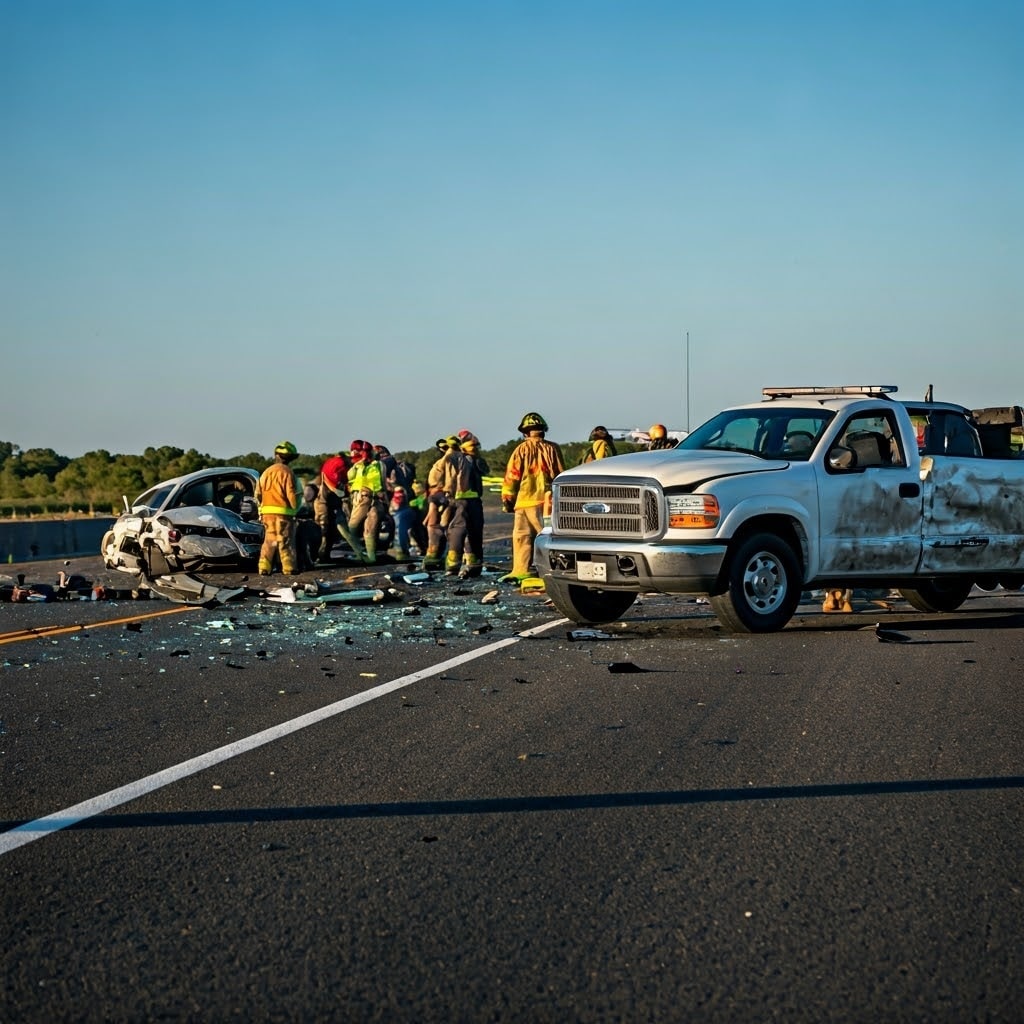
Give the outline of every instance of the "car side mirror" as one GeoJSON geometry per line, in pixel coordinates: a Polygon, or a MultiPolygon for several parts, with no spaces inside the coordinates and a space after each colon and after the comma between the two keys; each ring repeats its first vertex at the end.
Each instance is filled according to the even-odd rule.
{"type": "Polygon", "coordinates": [[[847,470],[855,468],[857,461],[855,452],[851,449],[843,446],[836,446],[828,452],[828,464],[831,469],[839,471],[847,470]]]}

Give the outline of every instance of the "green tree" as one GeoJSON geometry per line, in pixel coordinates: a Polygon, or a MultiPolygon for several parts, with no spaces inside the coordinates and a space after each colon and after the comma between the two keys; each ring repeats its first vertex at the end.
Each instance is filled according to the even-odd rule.
{"type": "Polygon", "coordinates": [[[66,467],[69,461],[67,457],[62,456],[52,449],[48,448],[31,448],[21,452],[17,459],[20,475],[24,478],[38,474],[44,474],[51,482],[58,472],[66,467]]]}
{"type": "Polygon", "coordinates": [[[56,476],[55,485],[59,497],[70,504],[87,503],[92,514],[98,504],[113,509],[119,507],[116,486],[112,487],[110,481],[110,469],[113,459],[107,450],[96,450],[74,460],[56,476]]]}
{"type": "Polygon", "coordinates": [[[24,479],[23,484],[26,496],[43,503],[54,500],[57,496],[53,481],[44,473],[37,473],[24,479]]]}
{"type": "Polygon", "coordinates": [[[16,459],[11,458],[5,461],[0,469],[0,496],[4,499],[17,499],[25,496],[24,486],[21,477],[16,468],[16,459]]]}

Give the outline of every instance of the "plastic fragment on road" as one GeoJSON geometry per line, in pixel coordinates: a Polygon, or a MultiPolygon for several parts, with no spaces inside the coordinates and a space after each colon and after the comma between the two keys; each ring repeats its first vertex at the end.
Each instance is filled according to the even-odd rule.
{"type": "Polygon", "coordinates": [[[411,585],[418,585],[430,581],[431,577],[430,573],[426,572],[418,572],[406,575],[402,577],[404,582],[411,585]]]}
{"type": "Polygon", "coordinates": [[[615,637],[603,631],[594,629],[574,629],[567,632],[566,636],[570,641],[593,640],[613,640],[615,637]]]}
{"type": "Polygon", "coordinates": [[[196,576],[189,574],[174,574],[161,576],[147,581],[150,589],[160,596],[175,603],[203,606],[209,606],[224,603],[244,593],[246,588],[224,588],[213,586],[196,576]]]}
{"type": "Polygon", "coordinates": [[[303,589],[297,592],[292,587],[283,587],[267,592],[267,600],[276,603],[319,605],[330,603],[382,603],[388,596],[384,590],[378,588],[344,591],[308,593],[303,589]]]}
{"type": "Polygon", "coordinates": [[[480,603],[485,605],[490,604],[498,604],[500,593],[498,590],[490,590],[481,599],[480,603]]]}

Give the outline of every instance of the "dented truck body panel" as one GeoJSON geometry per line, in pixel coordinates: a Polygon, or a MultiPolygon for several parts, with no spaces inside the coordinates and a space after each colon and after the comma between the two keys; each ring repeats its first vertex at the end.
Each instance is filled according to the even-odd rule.
{"type": "Polygon", "coordinates": [[[1024,575],[1024,459],[981,458],[981,445],[969,410],[946,403],[899,403],[882,389],[802,389],[826,394],[784,396],[726,411],[699,427],[677,449],[621,456],[571,468],[555,479],[552,525],[536,540],[536,565],[557,607],[578,622],[601,622],[602,601],[611,613],[623,606],[622,591],[709,594],[716,609],[752,632],[777,629],[794,608],[793,589],[861,585],[941,589],[935,604],[952,603],[945,588],[951,584],[957,593],[973,580],[1024,575]],[[782,429],[799,426],[800,446],[782,440],[782,429]],[[975,454],[920,454],[927,442],[933,451],[967,451],[975,454]]]}

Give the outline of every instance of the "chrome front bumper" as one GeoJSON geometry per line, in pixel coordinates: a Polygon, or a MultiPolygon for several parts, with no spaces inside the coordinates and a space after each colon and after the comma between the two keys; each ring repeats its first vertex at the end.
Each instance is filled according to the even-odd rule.
{"type": "Polygon", "coordinates": [[[719,579],[727,549],[724,543],[702,544],[646,543],[557,537],[545,530],[535,541],[535,563],[539,577],[599,589],[676,594],[713,592],[719,579]]]}

